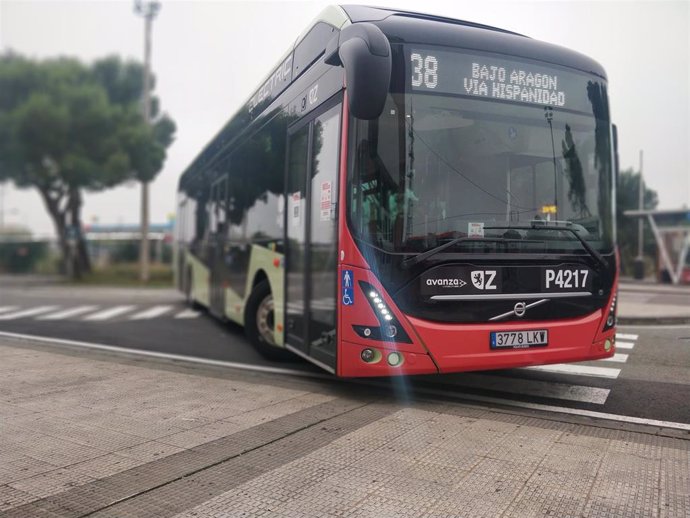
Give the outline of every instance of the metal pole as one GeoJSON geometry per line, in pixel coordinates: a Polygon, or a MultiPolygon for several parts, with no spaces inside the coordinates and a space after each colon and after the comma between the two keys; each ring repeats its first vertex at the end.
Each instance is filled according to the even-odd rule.
{"type": "Polygon", "coordinates": [[[4,216],[5,208],[4,204],[5,190],[5,185],[4,183],[0,183],[0,229],[4,228],[4,216]]]}
{"type": "MultiPolygon", "coordinates": [[[[151,62],[151,38],[152,22],[160,8],[160,3],[156,1],[144,2],[140,0],[135,0],[135,12],[143,16],[145,21],[144,50],[143,107],[143,117],[146,124],[150,124],[150,104],[151,62]]],[[[143,282],[148,282],[150,275],[150,268],[149,264],[150,260],[149,233],[149,183],[146,181],[142,181],[141,190],[141,231],[140,254],[140,280],[143,282]]]]}
{"type": "MultiPolygon", "coordinates": [[[[640,280],[644,279],[645,275],[645,269],[643,251],[643,219],[640,215],[638,219],[638,252],[633,265],[634,268],[633,275],[635,279],[640,280]]],[[[638,184],[638,210],[643,210],[644,206],[644,186],[642,173],[643,157],[643,151],[640,149],[640,166],[638,184]]]]}
{"type": "MultiPolygon", "coordinates": [[[[644,193],[643,170],[643,150],[640,150],[639,157],[639,174],[638,197],[638,210],[644,210],[644,193]]],[[[638,251],[637,258],[642,261],[643,257],[643,219],[641,216],[638,220],[638,251]]]]}

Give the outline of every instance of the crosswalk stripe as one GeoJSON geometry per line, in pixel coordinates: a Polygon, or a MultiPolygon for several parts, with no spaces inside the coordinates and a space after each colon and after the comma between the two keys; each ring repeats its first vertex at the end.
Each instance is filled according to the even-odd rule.
{"type": "Polygon", "coordinates": [[[101,321],[109,319],[127,312],[132,310],[136,308],[136,306],[130,305],[126,305],[122,306],[117,306],[85,316],[84,320],[89,321],[101,321]]]}
{"type": "Polygon", "coordinates": [[[633,349],[636,343],[632,342],[626,342],[616,341],[615,345],[617,349],[633,349]]]}
{"type": "Polygon", "coordinates": [[[597,361],[606,362],[612,362],[623,363],[627,362],[629,354],[620,353],[616,353],[610,358],[603,359],[597,361]]]}
{"type": "Polygon", "coordinates": [[[17,309],[17,306],[0,306],[0,313],[7,312],[17,309]]]}
{"type": "Polygon", "coordinates": [[[186,309],[176,315],[175,316],[176,319],[184,319],[195,318],[199,316],[200,312],[189,309],[186,309]]]}
{"type": "Polygon", "coordinates": [[[637,340],[639,336],[638,334],[632,334],[616,333],[616,335],[615,335],[617,339],[632,340],[637,340]]]}
{"type": "Polygon", "coordinates": [[[36,318],[39,320],[59,320],[80,315],[84,313],[98,309],[98,306],[90,305],[80,306],[52,313],[45,315],[41,315],[36,318]]]}
{"type": "Polygon", "coordinates": [[[463,374],[449,384],[465,387],[493,390],[513,394],[527,395],[596,404],[604,404],[610,392],[610,389],[542,381],[477,374],[463,374]]]}
{"type": "Polygon", "coordinates": [[[604,367],[587,366],[574,364],[555,364],[551,365],[545,365],[525,367],[525,369],[564,374],[569,374],[616,379],[620,373],[620,369],[604,367]]]}
{"type": "Polygon", "coordinates": [[[52,311],[59,308],[59,306],[40,306],[31,308],[19,311],[8,313],[0,314],[0,320],[10,320],[32,316],[47,312],[52,311]]]}
{"type": "Polygon", "coordinates": [[[129,319],[132,320],[136,320],[149,319],[157,317],[171,310],[173,306],[153,306],[153,307],[130,316],[129,319]]]}

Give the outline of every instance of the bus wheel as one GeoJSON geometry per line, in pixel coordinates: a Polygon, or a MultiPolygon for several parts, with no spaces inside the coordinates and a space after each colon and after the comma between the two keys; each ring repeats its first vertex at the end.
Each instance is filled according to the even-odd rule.
{"type": "Polygon", "coordinates": [[[282,360],[291,359],[292,355],[276,345],[274,334],[274,328],[275,324],[274,317],[274,301],[268,281],[262,281],[252,291],[247,302],[245,317],[245,332],[248,338],[260,353],[267,358],[274,360],[282,360]]]}

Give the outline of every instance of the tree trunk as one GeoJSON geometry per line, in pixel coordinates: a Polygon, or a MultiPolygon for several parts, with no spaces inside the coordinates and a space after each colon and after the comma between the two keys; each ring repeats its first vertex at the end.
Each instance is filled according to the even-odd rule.
{"type": "Polygon", "coordinates": [[[62,195],[57,196],[53,196],[50,190],[47,188],[38,187],[39,191],[50,216],[54,224],[62,259],[62,267],[65,274],[71,275],[71,265],[69,259],[69,246],[67,238],[67,227],[65,215],[65,211],[60,209],[60,203],[62,200],[62,195]]]}
{"type": "Polygon", "coordinates": [[[55,226],[65,272],[69,276],[76,279],[91,271],[91,267],[85,240],[81,230],[80,212],[82,204],[81,194],[78,189],[71,189],[67,192],[61,192],[39,187],[39,191],[55,226]]]}
{"type": "Polygon", "coordinates": [[[91,272],[91,266],[85,239],[82,231],[81,216],[82,199],[79,189],[73,188],[69,191],[68,209],[70,218],[72,243],[70,243],[73,263],[73,276],[79,279],[82,275],[91,272]]]}

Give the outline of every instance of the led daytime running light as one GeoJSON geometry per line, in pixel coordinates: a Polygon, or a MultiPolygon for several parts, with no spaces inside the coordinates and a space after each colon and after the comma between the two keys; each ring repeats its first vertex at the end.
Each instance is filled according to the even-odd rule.
{"type": "Polygon", "coordinates": [[[369,296],[372,300],[375,308],[385,320],[389,321],[393,318],[390,313],[389,309],[388,309],[379,293],[374,290],[369,291],[369,296]]]}

